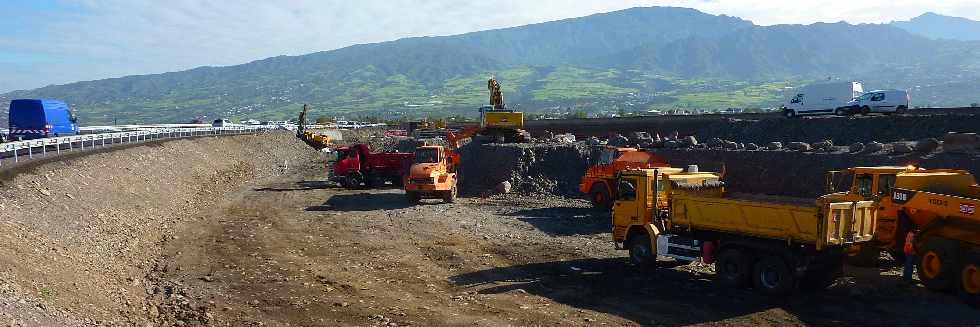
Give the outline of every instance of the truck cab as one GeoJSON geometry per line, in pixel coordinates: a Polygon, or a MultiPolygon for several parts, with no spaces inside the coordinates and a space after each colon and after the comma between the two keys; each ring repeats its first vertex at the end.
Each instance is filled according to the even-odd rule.
{"type": "Polygon", "coordinates": [[[579,190],[586,195],[596,209],[608,210],[619,194],[613,182],[618,173],[629,169],[662,168],[661,173],[678,173],[684,170],[679,168],[667,169],[669,166],[665,160],[651,152],[643,151],[635,148],[605,147],[587,169],[579,184],[579,190]]]}

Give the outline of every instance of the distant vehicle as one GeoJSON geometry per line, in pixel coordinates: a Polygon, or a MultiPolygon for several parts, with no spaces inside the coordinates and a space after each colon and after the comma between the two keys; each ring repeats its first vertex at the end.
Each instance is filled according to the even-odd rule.
{"type": "Polygon", "coordinates": [[[794,117],[802,115],[829,114],[845,115],[848,111],[848,103],[850,100],[860,96],[863,92],[863,87],[861,83],[857,82],[830,82],[826,83],[813,84],[802,87],[781,109],[786,117],[794,117]]]}
{"type": "Polygon", "coordinates": [[[12,140],[23,139],[31,139],[75,135],[79,133],[76,117],[67,104],[60,100],[42,99],[15,99],[10,102],[9,113],[9,133],[8,137],[12,140]]]}
{"type": "Polygon", "coordinates": [[[337,121],[337,128],[344,129],[355,129],[359,128],[364,127],[364,125],[358,122],[354,121],[337,121]]]}
{"type": "Polygon", "coordinates": [[[856,114],[883,113],[887,114],[894,113],[905,113],[910,106],[910,97],[907,91],[903,90],[874,90],[866,93],[858,97],[856,97],[847,104],[847,113],[852,114],[856,114]]]}
{"type": "Polygon", "coordinates": [[[212,122],[212,127],[223,127],[240,126],[240,124],[236,124],[227,119],[217,119],[212,122]]]}

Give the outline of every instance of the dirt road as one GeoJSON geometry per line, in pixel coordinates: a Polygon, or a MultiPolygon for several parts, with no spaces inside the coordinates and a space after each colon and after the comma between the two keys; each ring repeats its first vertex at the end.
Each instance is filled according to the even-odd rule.
{"type": "Polygon", "coordinates": [[[330,187],[315,170],[298,170],[287,176],[254,185],[228,196],[165,243],[164,258],[147,278],[156,285],[147,297],[147,316],[163,325],[175,324],[332,326],[417,325],[539,326],[544,325],[674,326],[696,324],[745,326],[810,325],[974,326],[980,323],[980,314],[947,295],[897,286],[896,269],[848,269],[844,279],[827,291],[798,294],[788,298],[768,298],[746,290],[719,289],[713,282],[711,267],[696,264],[679,266],[666,261],[657,271],[639,271],[627,265],[623,253],[611,249],[608,218],[588,208],[585,201],[547,196],[510,195],[487,198],[463,198],[453,205],[433,202],[411,207],[399,190],[348,191],[330,187]]]}

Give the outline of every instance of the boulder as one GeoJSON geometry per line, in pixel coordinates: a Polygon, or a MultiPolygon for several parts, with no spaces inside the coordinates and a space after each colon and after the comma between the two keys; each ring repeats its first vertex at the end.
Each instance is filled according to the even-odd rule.
{"type": "Polygon", "coordinates": [[[587,142],[588,145],[595,146],[602,145],[602,141],[598,138],[593,136],[588,139],[587,142]]]}
{"type": "Polygon", "coordinates": [[[975,133],[960,133],[950,132],[945,135],[942,144],[944,151],[952,153],[974,153],[980,150],[980,137],[975,133]]]}
{"type": "Polygon", "coordinates": [[[923,139],[916,142],[914,147],[916,152],[921,153],[930,153],[938,149],[941,143],[938,139],[934,138],[926,138],[928,139],[923,139]]]}
{"type": "Polygon", "coordinates": [[[881,152],[885,148],[884,144],[876,141],[872,141],[865,144],[864,149],[866,152],[871,153],[876,153],[881,152]]]}
{"type": "Polygon", "coordinates": [[[787,146],[788,149],[794,151],[806,152],[811,151],[812,147],[809,143],[801,142],[790,142],[787,146]]]}
{"type": "Polygon", "coordinates": [[[681,147],[681,143],[675,140],[669,140],[663,143],[665,148],[674,149],[681,147]]]}
{"type": "Polygon", "coordinates": [[[575,143],[576,139],[575,135],[570,133],[565,133],[567,134],[557,134],[552,137],[552,141],[558,143],[575,143]]]}
{"type": "Polygon", "coordinates": [[[624,136],[620,134],[616,134],[608,140],[607,144],[610,146],[617,147],[627,146],[629,143],[629,139],[624,136]]]}
{"type": "Polygon", "coordinates": [[[766,147],[766,149],[771,151],[780,150],[784,147],[783,146],[781,142],[770,142],[766,147]]]}
{"type": "Polygon", "coordinates": [[[830,140],[826,140],[818,142],[812,144],[812,148],[816,151],[826,152],[829,151],[833,150],[833,142],[830,140]]]}
{"type": "Polygon", "coordinates": [[[697,145],[698,143],[697,139],[693,136],[687,136],[682,139],[682,144],[687,147],[692,147],[697,145]]]}
{"type": "Polygon", "coordinates": [[[721,139],[716,137],[711,139],[706,142],[708,147],[711,148],[719,148],[723,147],[725,142],[721,139]]]}
{"type": "Polygon", "coordinates": [[[724,141],[723,145],[721,146],[726,150],[737,150],[738,148],[738,144],[734,142],[728,141],[724,141]]]}
{"type": "Polygon", "coordinates": [[[745,149],[749,151],[755,151],[759,150],[760,147],[757,144],[753,143],[748,143],[746,144],[745,145],[745,149]]]}
{"type": "Polygon", "coordinates": [[[865,148],[864,144],[860,142],[852,143],[849,147],[849,152],[851,153],[855,153],[862,152],[865,148]]]}
{"type": "Polygon", "coordinates": [[[736,149],[741,150],[745,149],[745,144],[743,143],[737,143],[736,145],[736,149]]]}
{"type": "Polygon", "coordinates": [[[898,142],[892,142],[891,145],[892,149],[892,153],[897,154],[905,154],[912,153],[914,150],[913,144],[909,142],[900,141],[898,142]]]}
{"type": "Polygon", "coordinates": [[[511,192],[512,188],[512,184],[508,181],[504,181],[499,183],[496,185],[495,190],[498,194],[507,194],[511,192]]]}

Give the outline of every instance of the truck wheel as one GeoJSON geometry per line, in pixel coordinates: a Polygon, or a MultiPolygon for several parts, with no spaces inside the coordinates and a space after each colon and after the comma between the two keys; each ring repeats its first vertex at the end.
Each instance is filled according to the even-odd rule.
{"type": "Polygon", "coordinates": [[[655,267],[657,256],[654,252],[650,244],[650,238],[648,233],[640,233],[631,237],[628,246],[630,263],[642,269],[647,269],[655,267]]]}
{"type": "Polygon", "coordinates": [[[754,285],[756,289],[762,292],[773,295],[783,295],[791,293],[795,289],[796,283],[796,278],[793,272],[783,259],[777,256],[770,255],[766,255],[756,262],[754,268],[754,285]]]}
{"type": "Polygon", "coordinates": [[[351,173],[346,176],[345,180],[346,184],[344,186],[349,189],[355,189],[360,187],[363,181],[363,179],[360,175],[360,174],[355,173],[351,173]]]}
{"type": "Polygon", "coordinates": [[[457,190],[456,186],[453,186],[448,192],[447,190],[443,197],[443,202],[446,203],[454,203],[457,197],[457,190]]]}
{"type": "Polygon", "coordinates": [[[796,112],[793,110],[784,110],[784,116],[787,118],[793,118],[797,116],[796,112]]]}
{"type": "Polygon", "coordinates": [[[961,299],[966,303],[976,308],[980,308],[980,252],[974,251],[965,257],[959,274],[958,293],[961,299]]]}
{"type": "Polygon", "coordinates": [[[715,265],[716,277],[718,282],[727,287],[744,287],[748,285],[751,279],[752,271],[751,259],[748,253],[742,250],[734,248],[728,248],[721,251],[716,260],[715,265]]]}
{"type": "Polygon", "coordinates": [[[865,106],[861,108],[861,114],[865,115],[869,115],[871,112],[870,108],[869,106],[865,106]]]}
{"type": "Polygon", "coordinates": [[[896,113],[899,114],[904,114],[906,113],[908,108],[905,106],[898,106],[896,110],[896,113]]]}
{"type": "Polygon", "coordinates": [[[837,116],[847,116],[847,113],[844,108],[837,108],[836,110],[835,108],[834,114],[837,116]]]}
{"type": "Polygon", "coordinates": [[[857,248],[847,253],[847,263],[854,266],[861,267],[873,267],[877,266],[881,251],[875,242],[865,242],[858,245],[853,246],[857,248]]]}
{"type": "Polygon", "coordinates": [[[408,201],[412,204],[417,204],[419,203],[421,199],[420,195],[416,192],[412,191],[406,191],[406,197],[408,201]]]}
{"type": "Polygon", "coordinates": [[[941,291],[950,289],[957,274],[959,258],[957,246],[956,242],[941,238],[934,238],[926,241],[918,253],[918,262],[917,266],[919,279],[928,289],[935,291],[941,291]]]}
{"type": "Polygon", "coordinates": [[[600,210],[607,211],[611,208],[612,200],[607,186],[603,183],[595,183],[591,188],[589,194],[589,198],[591,203],[593,207],[600,210]]]}

